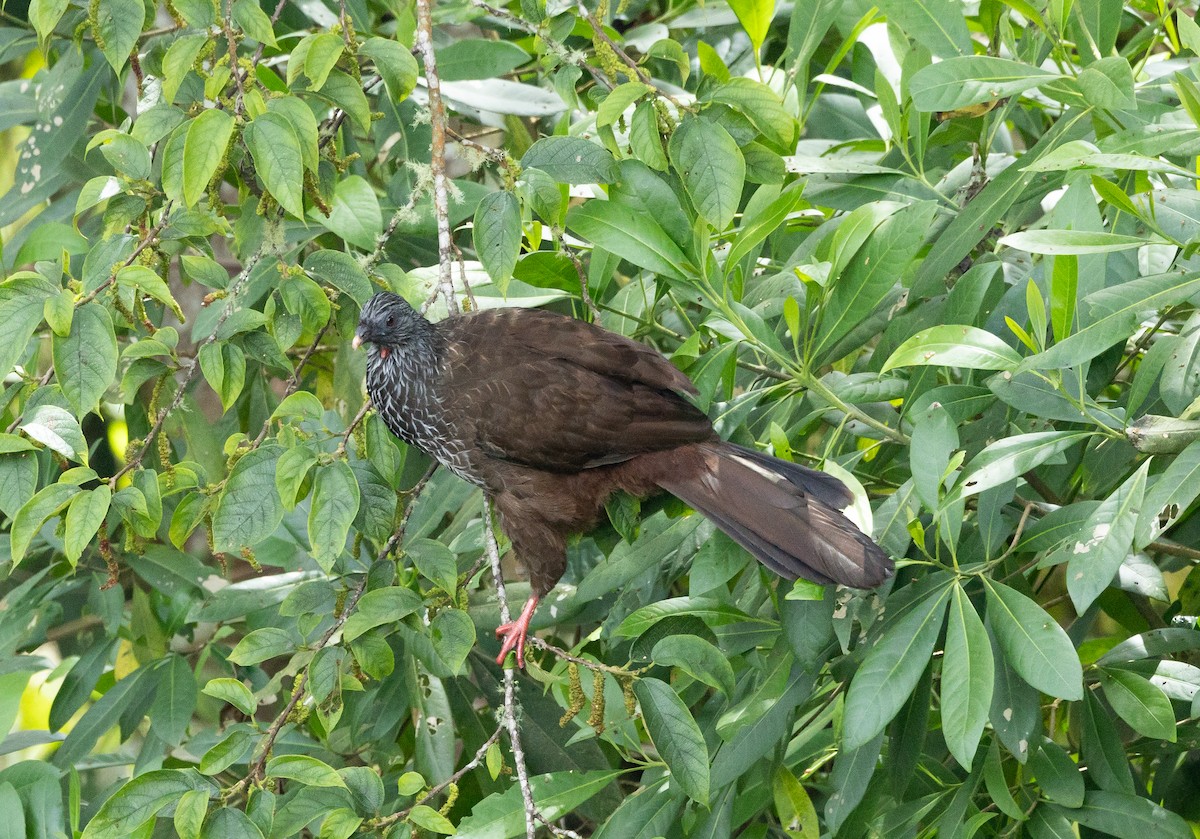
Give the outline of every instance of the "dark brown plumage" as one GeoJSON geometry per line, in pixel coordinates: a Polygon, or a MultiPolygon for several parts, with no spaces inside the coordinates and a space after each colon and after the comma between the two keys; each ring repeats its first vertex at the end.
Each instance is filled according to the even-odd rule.
{"type": "Polygon", "coordinates": [[[690,380],[653,349],[591,324],[541,310],[499,309],[456,316],[432,325],[395,294],[380,292],[364,305],[354,344],[370,343],[366,386],[374,404],[391,431],[485,491],[493,501],[515,552],[528,569],[533,594],[518,620],[497,630],[505,639],[499,662],[514,647],[522,667],[525,636],[536,602],[553,588],[565,570],[566,538],[594,527],[608,497],[619,489],[639,497],[666,489],[703,514],[780,576],[864,588],[878,585],[891,575],[892,562],[883,551],[838,511],[853,499],[842,483],[829,476],[719,439],[706,416],[682,395],[696,392],[690,380]]]}

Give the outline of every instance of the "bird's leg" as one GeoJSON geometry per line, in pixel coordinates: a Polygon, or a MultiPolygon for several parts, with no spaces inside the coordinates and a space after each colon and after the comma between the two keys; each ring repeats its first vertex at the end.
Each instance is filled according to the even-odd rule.
{"type": "Polygon", "coordinates": [[[530,622],[539,601],[539,597],[531,595],[525,604],[518,618],[514,621],[500,625],[496,630],[496,636],[503,639],[501,651],[496,660],[498,664],[502,665],[508,653],[515,649],[518,667],[522,669],[525,667],[524,656],[524,650],[530,622]]]}

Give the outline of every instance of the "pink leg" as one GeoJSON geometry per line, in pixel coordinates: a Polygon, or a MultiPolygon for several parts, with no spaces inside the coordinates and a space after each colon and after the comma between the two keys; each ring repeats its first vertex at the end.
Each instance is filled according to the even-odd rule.
{"type": "Polygon", "coordinates": [[[520,615],[516,620],[497,627],[496,636],[504,639],[501,651],[497,659],[497,663],[502,665],[508,653],[515,649],[518,667],[523,669],[525,665],[524,658],[524,649],[530,622],[539,601],[538,596],[531,596],[526,602],[520,615]]]}

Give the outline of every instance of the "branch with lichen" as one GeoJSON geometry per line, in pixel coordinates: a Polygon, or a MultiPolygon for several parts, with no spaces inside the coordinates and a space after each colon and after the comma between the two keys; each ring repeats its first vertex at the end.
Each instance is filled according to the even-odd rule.
{"type": "Polygon", "coordinates": [[[444,101],[442,100],[433,39],[431,0],[416,0],[417,19],[416,44],[424,65],[429,104],[431,131],[431,162],[433,185],[433,208],[438,230],[439,287],[451,314],[457,314],[458,307],[454,294],[451,270],[452,260],[452,241],[449,218],[449,189],[445,157],[446,113],[444,101]]]}

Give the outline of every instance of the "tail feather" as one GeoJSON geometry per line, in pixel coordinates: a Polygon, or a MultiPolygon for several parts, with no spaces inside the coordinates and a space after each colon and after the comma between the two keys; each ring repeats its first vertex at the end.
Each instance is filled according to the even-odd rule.
{"type": "Polygon", "coordinates": [[[830,476],[729,443],[698,443],[703,465],[699,470],[684,470],[659,478],[658,484],[712,520],[715,524],[775,573],[790,579],[801,577],[819,583],[833,582],[859,588],[875,587],[891,576],[893,565],[889,557],[866,535],[838,511],[853,499],[843,484],[830,476]]]}

